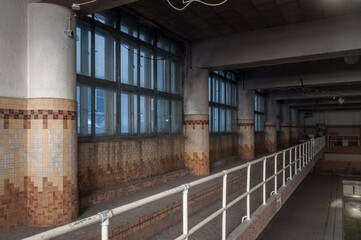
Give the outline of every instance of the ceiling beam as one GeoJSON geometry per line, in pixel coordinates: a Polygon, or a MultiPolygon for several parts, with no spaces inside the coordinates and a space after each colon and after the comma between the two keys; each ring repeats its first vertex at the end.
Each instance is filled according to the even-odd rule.
{"type": "Polygon", "coordinates": [[[193,42],[192,51],[192,65],[196,68],[206,68],[211,70],[222,69],[239,69],[249,67],[271,65],[325,59],[341,57],[361,54],[361,28],[358,26],[361,21],[361,13],[342,16],[297,24],[288,25],[280,27],[225,36],[193,42]]]}

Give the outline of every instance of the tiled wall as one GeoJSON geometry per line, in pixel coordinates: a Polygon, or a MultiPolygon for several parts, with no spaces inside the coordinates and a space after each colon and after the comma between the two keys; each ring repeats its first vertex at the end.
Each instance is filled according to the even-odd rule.
{"type": "Polygon", "coordinates": [[[236,134],[218,134],[216,135],[210,136],[209,145],[210,157],[210,161],[212,162],[218,159],[224,158],[238,154],[237,152],[238,142],[238,138],[236,134]]]}
{"type": "Polygon", "coordinates": [[[280,138],[281,146],[284,147],[289,147],[290,145],[290,124],[286,123],[282,123],[281,126],[281,140],[280,138]]]}
{"type": "Polygon", "coordinates": [[[248,120],[244,120],[238,119],[237,122],[238,143],[238,154],[240,154],[241,155],[243,159],[250,160],[254,158],[255,154],[255,150],[254,143],[255,145],[254,124],[254,120],[252,119],[248,120]]]}
{"type": "Polygon", "coordinates": [[[0,153],[0,198],[1,202],[0,209],[0,232],[9,229],[28,223],[30,225],[45,226],[64,223],[71,221],[78,216],[76,166],[77,148],[76,119],[76,102],[62,99],[30,99],[0,98],[0,153]]]}
{"type": "Polygon", "coordinates": [[[262,153],[267,152],[267,149],[265,147],[265,133],[263,132],[256,132],[255,135],[255,141],[254,145],[255,150],[255,154],[259,154],[262,153]]]}
{"type": "Polygon", "coordinates": [[[209,155],[209,119],[208,115],[186,115],[184,123],[185,143],[185,166],[189,168],[192,174],[199,175],[205,175],[209,174],[210,170],[209,155]]]}
{"type": "Polygon", "coordinates": [[[78,173],[80,197],[92,194],[94,191],[127,183],[144,178],[174,171],[184,168],[184,137],[176,137],[174,138],[155,138],[131,140],[123,140],[114,142],[79,143],[79,168],[78,173]]]}
{"type": "Polygon", "coordinates": [[[265,122],[264,134],[265,136],[264,141],[265,147],[268,151],[269,152],[276,152],[277,148],[277,135],[276,126],[276,122],[265,122]]]}

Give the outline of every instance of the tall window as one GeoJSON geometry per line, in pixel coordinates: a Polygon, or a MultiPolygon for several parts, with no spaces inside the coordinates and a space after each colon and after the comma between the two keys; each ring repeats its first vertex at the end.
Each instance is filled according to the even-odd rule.
{"type": "Polygon", "coordinates": [[[280,115],[280,105],[277,101],[276,106],[276,130],[279,131],[280,131],[280,122],[281,124],[280,115]]]}
{"type": "Polygon", "coordinates": [[[209,106],[209,130],[214,133],[221,132],[236,132],[236,123],[237,119],[236,112],[236,75],[229,71],[216,71],[209,74],[208,82],[209,106]]]}
{"type": "Polygon", "coordinates": [[[183,47],[176,42],[152,30],[114,14],[102,12],[89,15],[78,22],[76,39],[77,49],[77,90],[78,112],[78,136],[138,136],[156,134],[176,134],[182,132],[183,114],[183,92],[182,88],[183,74],[183,47]]]}
{"type": "Polygon", "coordinates": [[[255,127],[255,132],[263,132],[264,130],[264,96],[259,93],[256,92],[254,95],[254,104],[255,113],[254,111],[255,127]]]}

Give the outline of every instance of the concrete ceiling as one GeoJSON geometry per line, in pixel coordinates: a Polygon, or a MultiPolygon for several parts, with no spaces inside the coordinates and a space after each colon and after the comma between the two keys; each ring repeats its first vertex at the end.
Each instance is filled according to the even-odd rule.
{"type": "MultiPolygon", "coordinates": [[[[176,11],[169,6],[166,0],[139,0],[139,1],[129,4],[126,7],[152,21],[158,25],[190,41],[198,40],[226,35],[282,26],[342,15],[351,13],[361,11],[361,1],[355,0],[229,0],[224,4],[218,7],[210,7],[197,3],[193,3],[183,11],[176,11]]],[[[181,0],[170,0],[177,6],[182,6],[181,0]]],[[[207,0],[211,3],[219,2],[221,0],[207,0]]]]}

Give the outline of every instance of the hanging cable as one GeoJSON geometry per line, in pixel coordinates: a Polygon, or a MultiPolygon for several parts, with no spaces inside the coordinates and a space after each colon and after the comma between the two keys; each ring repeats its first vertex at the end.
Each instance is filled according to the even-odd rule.
{"type": "Polygon", "coordinates": [[[222,5],[228,1],[229,0],[223,0],[222,2],[216,3],[208,3],[201,0],[189,0],[189,2],[185,4],[182,8],[179,8],[173,5],[170,1],[171,0],[167,0],[168,4],[174,9],[178,11],[182,11],[188,7],[191,3],[196,2],[200,3],[207,6],[214,7],[222,5]]]}

